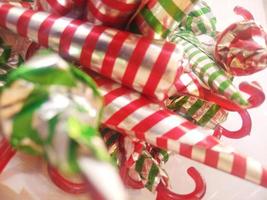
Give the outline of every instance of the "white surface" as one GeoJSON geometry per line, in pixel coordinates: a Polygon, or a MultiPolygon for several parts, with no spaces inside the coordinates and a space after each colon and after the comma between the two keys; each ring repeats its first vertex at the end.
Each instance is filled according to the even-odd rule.
{"type": "MultiPolygon", "coordinates": [[[[193,166],[197,168],[206,180],[207,186],[207,191],[203,200],[267,200],[267,189],[255,185],[219,171],[178,156],[173,156],[167,164],[166,168],[169,173],[173,190],[180,193],[184,193],[191,192],[194,188],[193,183],[189,176],[186,173],[186,169],[191,166],[193,166]]],[[[251,135],[240,140],[230,140],[222,137],[223,142],[232,146],[247,155],[251,156],[260,161],[265,165],[267,165],[267,103],[266,101],[263,105],[256,109],[251,110],[250,113],[253,121],[253,125],[251,135]]],[[[267,26],[267,0],[207,0],[210,4],[218,20],[218,30],[222,30],[239,18],[234,14],[233,9],[236,5],[243,6],[252,12],[256,20],[266,28],[267,26]]],[[[267,70],[264,71],[249,77],[237,78],[236,84],[242,80],[249,81],[257,80],[264,89],[265,94],[267,94],[266,77],[267,79],[267,70]]],[[[131,191],[132,196],[132,200],[154,200],[155,196],[145,190],[141,191],[131,191]]],[[[225,125],[225,127],[234,129],[239,127],[239,124],[235,124],[236,120],[235,115],[231,115],[225,125]]]]}

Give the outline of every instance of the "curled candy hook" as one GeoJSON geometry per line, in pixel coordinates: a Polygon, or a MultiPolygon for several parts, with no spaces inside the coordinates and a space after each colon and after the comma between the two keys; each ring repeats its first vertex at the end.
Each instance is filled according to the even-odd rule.
{"type": "Polygon", "coordinates": [[[68,180],[63,177],[56,169],[49,165],[48,166],[47,168],[49,176],[55,185],[57,185],[59,188],[68,193],[75,194],[80,194],[88,192],[88,186],[86,182],[80,183],[75,183],[68,180]]]}
{"type": "Polygon", "coordinates": [[[194,191],[188,194],[177,194],[171,191],[161,182],[157,188],[158,193],[157,198],[157,200],[198,200],[202,198],[205,194],[206,190],[206,184],[200,174],[194,167],[190,167],[187,171],[187,172],[195,182],[195,187],[194,191]]]}
{"type": "Polygon", "coordinates": [[[236,131],[230,131],[219,125],[216,128],[214,132],[214,136],[218,138],[220,138],[222,135],[229,138],[234,139],[239,139],[244,137],[250,134],[251,130],[252,122],[251,123],[251,118],[247,110],[240,110],[238,112],[241,117],[242,121],[242,125],[240,129],[236,131]]]}
{"type": "MultiPolygon", "coordinates": [[[[245,109],[249,109],[257,107],[261,105],[265,100],[265,95],[264,93],[257,82],[253,81],[252,83],[244,82],[243,82],[239,85],[239,89],[250,96],[248,99],[249,106],[245,109]]],[[[219,105],[223,108],[230,111],[238,111],[245,110],[231,101],[224,98],[215,94],[208,90],[204,90],[204,99],[210,101],[214,102],[219,105]]]]}
{"type": "Polygon", "coordinates": [[[238,6],[237,5],[234,9],[234,12],[238,15],[242,16],[244,19],[245,20],[254,20],[254,17],[253,16],[249,11],[242,7],[238,6]]]}
{"type": "Polygon", "coordinates": [[[11,146],[8,141],[4,138],[0,141],[0,172],[1,174],[3,170],[4,170],[6,166],[15,154],[16,152],[11,146]]]}
{"type": "Polygon", "coordinates": [[[124,184],[129,187],[133,189],[141,189],[145,187],[143,183],[140,181],[136,181],[132,179],[129,175],[129,170],[127,166],[123,164],[120,168],[120,175],[122,179],[124,184]]]}

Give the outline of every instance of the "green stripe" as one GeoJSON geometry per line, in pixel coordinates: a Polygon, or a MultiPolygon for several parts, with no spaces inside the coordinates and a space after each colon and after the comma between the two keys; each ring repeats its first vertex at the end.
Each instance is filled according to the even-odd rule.
{"type": "Polygon", "coordinates": [[[220,93],[223,93],[232,83],[228,80],[225,81],[221,83],[219,88],[218,88],[220,93]]]}
{"type": "Polygon", "coordinates": [[[190,58],[190,60],[197,55],[203,52],[199,51],[201,50],[196,49],[195,51],[191,53],[188,57],[190,58]]]}
{"type": "Polygon", "coordinates": [[[202,100],[198,99],[190,108],[187,113],[188,115],[193,116],[204,104],[204,102],[202,100]]]}
{"type": "Polygon", "coordinates": [[[164,38],[165,38],[169,35],[170,31],[171,30],[166,29],[147,7],[146,5],[140,12],[142,16],[144,19],[148,24],[155,32],[159,34],[164,38]]]}
{"type": "Polygon", "coordinates": [[[206,33],[207,31],[207,30],[203,21],[200,21],[197,25],[201,33],[206,33]]]}
{"type": "Polygon", "coordinates": [[[178,22],[181,22],[182,19],[185,14],[180,8],[176,6],[176,4],[172,1],[174,0],[158,0],[158,1],[161,5],[172,18],[178,22]]]}
{"type": "Polygon", "coordinates": [[[135,166],[135,170],[141,175],[142,169],[144,164],[145,158],[144,154],[143,156],[142,154],[139,159],[137,161],[135,166]]]}
{"type": "Polygon", "coordinates": [[[216,71],[214,72],[209,76],[208,80],[208,84],[211,88],[213,83],[219,76],[223,75],[224,74],[220,71],[216,71]]]}
{"type": "Polygon", "coordinates": [[[186,20],[186,24],[185,25],[186,29],[191,30],[192,29],[193,17],[189,16],[188,16],[186,20]]]}
{"type": "Polygon", "coordinates": [[[210,9],[208,7],[204,7],[202,8],[201,8],[198,10],[191,11],[188,15],[194,17],[199,17],[206,14],[210,12],[210,9]]]}
{"type": "Polygon", "coordinates": [[[207,70],[211,68],[212,67],[214,67],[214,63],[209,63],[207,64],[202,67],[201,66],[201,71],[199,75],[202,80],[203,80],[203,77],[207,70]]]}
{"type": "Polygon", "coordinates": [[[204,126],[209,122],[220,109],[221,108],[217,105],[212,105],[210,108],[202,117],[198,122],[199,125],[204,126]]]}
{"type": "Polygon", "coordinates": [[[248,102],[243,99],[241,95],[237,92],[233,94],[230,98],[232,100],[238,101],[240,104],[240,105],[244,105],[244,106],[248,105],[248,102]]]}
{"type": "Polygon", "coordinates": [[[150,172],[149,170],[148,181],[146,185],[146,188],[150,190],[150,192],[153,188],[153,187],[155,180],[156,177],[159,173],[159,167],[158,169],[157,165],[153,164],[151,167],[150,172]]]}

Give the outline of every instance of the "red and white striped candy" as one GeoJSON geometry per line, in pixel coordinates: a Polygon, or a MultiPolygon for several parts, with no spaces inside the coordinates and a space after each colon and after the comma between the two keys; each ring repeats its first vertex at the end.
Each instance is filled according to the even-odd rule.
{"type": "Polygon", "coordinates": [[[153,103],[149,100],[138,93],[132,91],[116,83],[101,77],[94,77],[105,100],[104,116],[102,123],[111,128],[118,131],[147,142],[157,147],[176,152],[181,155],[204,164],[258,184],[267,187],[267,168],[263,167],[259,162],[249,157],[244,156],[234,150],[233,148],[223,145],[217,140],[214,137],[207,134],[207,130],[197,126],[183,118],[172,113],[162,108],[158,105],[153,103]]]}
{"type": "Polygon", "coordinates": [[[132,16],[136,11],[141,3],[141,0],[88,0],[87,3],[87,19],[91,22],[98,25],[104,25],[114,27],[121,27],[121,28],[125,27],[132,16]]]}
{"type": "Polygon", "coordinates": [[[184,55],[183,48],[172,43],[150,39],[137,35],[101,26],[95,26],[89,23],[64,17],[57,16],[42,12],[37,12],[21,8],[17,8],[7,4],[0,4],[0,26],[4,27],[31,39],[46,47],[49,47],[58,52],[63,56],[74,61],[78,61],[83,66],[91,69],[103,75],[138,91],[146,95],[161,101],[168,97],[168,93],[183,70],[184,60],[184,55]]]}

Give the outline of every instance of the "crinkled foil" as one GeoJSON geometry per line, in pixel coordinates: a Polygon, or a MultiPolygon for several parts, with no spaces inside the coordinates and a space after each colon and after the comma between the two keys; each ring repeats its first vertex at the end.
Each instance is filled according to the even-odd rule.
{"type": "Polygon", "coordinates": [[[10,73],[7,78],[5,86],[2,88],[0,96],[0,115],[2,131],[15,148],[31,154],[45,155],[49,162],[58,167],[65,172],[77,171],[76,154],[84,154],[104,160],[109,160],[109,156],[106,152],[104,145],[101,139],[98,135],[98,129],[99,119],[101,115],[102,100],[93,81],[89,77],[67,63],[57,55],[45,51],[40,53],[18,68],[10,73]]]}
{"type": "Polygon", "coordinates": [[[227,72],[234,75],[239,75],[239,76],[252,74],[258,71],[265,69],[267,65],[267,35],[263,28],[254,21],[252,20],[245,20],[240,22],[230,25],[218,38],[215,51],[215,57],[219,63],[221,63],[227,72]]]}

